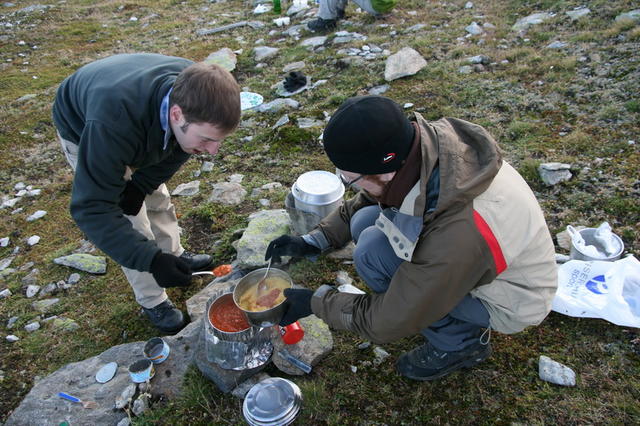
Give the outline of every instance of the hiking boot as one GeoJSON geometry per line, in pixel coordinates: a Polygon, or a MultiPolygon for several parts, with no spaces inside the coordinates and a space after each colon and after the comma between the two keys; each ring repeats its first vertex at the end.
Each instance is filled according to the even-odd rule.
{"type": "Polygon", "coordinates": [[[396,364],[396,368],[400,374],[411,379],[423,381],[438,379],[448,374],[464,367],[471,367],[483,361],[490,356],[491,352],[490,344],[483,345],[479,341],[459,351],[452,351],[448,352],[439,350],[432,346],[431,342],[427,342],[400,356],[396,364]]]}
{"type": "Polygon", "coordinates": [[[154,326],[164,332],[171,333],[175,333],[182,329],[186,324],[186,322],[182,312],[174,306],[172,302],[168,299],[153,308],[143,308],[143,310],[154,326]]]}
{"type": "Polygon", "coordinates": [[[180,254],[180,259],[186,262],[190,267],[191,271],[202,271],[211,269],[213,263],[213,259],[211,256],[204,254],[196,254],[186,251],[185,250],[181,256],[180,254]]]}
{"type": "Polygon", "coordinates": [[[345,16],[345,9],[337,8],[336,11],[337,12],[336,19],[339,20],[344,18],[345,16]]]}
{"type": "Polygon", "coordinates": [[[320,18],[311,21],[307,23],[307,28],[314,32],[327,32],[336,28],[336,19],[331,19],[327,20],[320,18]]]}

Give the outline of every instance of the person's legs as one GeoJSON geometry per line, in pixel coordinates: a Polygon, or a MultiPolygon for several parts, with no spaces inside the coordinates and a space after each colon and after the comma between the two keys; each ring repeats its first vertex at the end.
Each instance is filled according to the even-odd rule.
{"type": "Polygon", "coordinates": [[[372,5],[371,0],[353,0],[362,10],[372,15],[376,16],[380,16],[382,14],[380,14],[374,9],[372,5]]]}
{"type": "Polygon", "coordinates": [[[327,20],[335,20],[340,18],[340,11],[343,13],[346,6],[347,0],[320,0],[318,12],[316,16],[322,19],[327,20]]]}
{"type": "Polygon", "coordinates": [[[482,330],[489,327],[489,313],[482,303],[468,294],[452,311],[440,320],[432,324],[426,329],[422,333],[433,346],[442,351],[458,351],[476,343],[479,336],[482,332],[482,330]]]}

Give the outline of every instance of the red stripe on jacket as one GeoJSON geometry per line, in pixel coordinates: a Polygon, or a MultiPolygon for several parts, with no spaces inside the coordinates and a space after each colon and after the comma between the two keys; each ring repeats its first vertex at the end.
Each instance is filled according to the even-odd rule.
{"type": "Polygon", "coordinates": [[[498,241],[497,240],[491,229],[479,213],[474,209],[473,214],[475,223],[481,235],[482,235],[489,247],[493,257],[496,269],[496,274],[498,275],[505,270],[506,270],[507,266],[504,256],[498,241]]]}

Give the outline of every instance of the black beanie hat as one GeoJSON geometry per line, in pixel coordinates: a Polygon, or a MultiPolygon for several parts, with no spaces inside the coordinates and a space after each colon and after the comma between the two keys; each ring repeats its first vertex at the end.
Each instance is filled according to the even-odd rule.
{"type": "Polygon", "coordinates": [[[341,170],[368,175],[389,173],[398,170],[402,165],[410,151],[414,136],[414,127],[405,115],[401,107],[391,99],[380,96],[360,96],[350,98],[343,103],[333,115],[324,131],[323,138],[324,149],[332,163],[341,170]]]}

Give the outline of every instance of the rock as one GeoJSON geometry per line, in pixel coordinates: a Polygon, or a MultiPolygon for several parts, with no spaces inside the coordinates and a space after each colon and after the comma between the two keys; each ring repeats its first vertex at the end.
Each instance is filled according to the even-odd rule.
{"type": "Polygon", "coordinates": [[[532,25],[537,25],[553,17],[553,15],[549,13],[544,12],[542,13],[535,13],[527,16],[520,19],[512,26],[512,30],[517,31],[522,31],[528,29],[532,25]]]}
{"type": "Polygon", "coordinates": [[[474,6],[473,2],[469,1],[467,3],[466,1],[464,8],[467,9],[472,9],[474,6]]]}
{"type": "Polygon", "coordinates": [[[325,124],[324,121],[314,119],[310,118],[298,118],[297,120],[297,124],[299,128],[303,129],[307,128],[320,127],[324,127],[325,124]]]}
{"type": "Polygon", "coordinates": [[[132,408],[132,412],[137,416],[139,416],[149,409],[150,405],[150,403],[149,398],[147,394],[141,394],[134,402],[132,408]]]}
{"type": "Polygon", "coordinates": [[[576,20],[591,13],[590,9],[586,7],[581,7],[564,13],[568,16],[573,20],[576,20]]]}
{"type": "Polygon", "coordinates": [[[390,89],[390,85],[386,84],[382,85],[376,86],[368,90],[369,95],[381,95],[390,89]]]}
{"type": "Polygon", "coordinates": [[[96,256],[84,253],[75,253],[70,255],[59,257],[53,260],[55,264],[71,267],[86,272],[94,274],[106,274],[106,258],[102,256],[96,256]]]}
{"type": "Polygon", "coordinates": [[[24,330],[30,333],[40,329],[41,326],[39,322],[36,321],[25,325],[24,330]]]}
{"type": "Polygon", "coordinates": [[[77,330],[81,327],[73,319],[67,318],[63,318],[59,317],[54,319],[52,324],[54,328],[60,330],[68,332],[72,332],[77,330]]]}
{"type": "Polygon", "coordinates": [[[38,210],[35,212],[26,219],[28,222],[34,221],[43,217],[47,214],[47,212],[43,210],[38,210]]]}
{"type": "Polygon", "coordinates": [[[488,65],[491,61],[491,60],[488,56],[484,55],[478,55],[468,58],[468,62],[472,64],[479,64],[488,65]]]}
{"type": "Polygon", "coordinates": [[[57,293],[58,289],[57,285],[54,283],[49,283],[42,288],[40,292],[40,296],[42,297],[44,296],[48,296],[57,293]]]}
{"type": "Polygon", "coordinates": [[[239,184],[243,181],[244,177],[244,175],[240,174],[232,174],[226,179],[230,182],[239,184]]]}
{"type": "Polygon", "coordinates": [[[4,299],[9,297],[13,294],[12,293],[9,289],[5,289],[1,291],[0,292],[0,299],[4,299]]]}
{"type": "Polygon", "coordinates": [[[304,330],[304,338],[296,344],[287,345],[283,342],[278,329],[275,327],[273,328],[271,341],[274,347],[272,358],[274,365],[280,370],[287,374],[294,375],[302,375],[307,374],[284,359],[277,351],[284,348],[288,350],[291,355],[312,366],[315,365],[327,355],[329,354],[333,347],[333,338],[328,326],[326,323],[314,315],[310,315],[298,321],[304,330]]]}
{"type": "Polygon", "coordinates": [[[9,267],[12,262],[12,261],[16,258],[12,256],[4,259],[0,260],[0,271],[1,271],[9,267]]]}
{"type": "Polygon", "coordinates": [[[186,183],[180,184],[172,191],[171,195],[178,196],[192,196],[199,193],[200,180],[196,180],[186,183]]]}
{"type": "Polygon", "coordinates": [[[6,327],[8,329],[12,329],[16,322],[18,321],[19,317],[17,316],[12,316],[8,321],[6,327]]]}
{"type": "Polygon", "coordinates": [[[21,279],[23,280],[21,280],[23,284],[28,286],[31,285],[36,285],[36,284],[38,280],[39,270],[37,269],[33,269],[33,270],[29,272],[30,273],[21,279]]]}
{"type": "Polygon", "coordinates": [[[131,422],[129,418],[128,417],[124,417],[123,419],[118,422],[116,426],[130,426],[131,424],[131,422]]]}
{"type": "Polygon", "coordinates": [[[27,298],[32,298],[36,296],[40,290],[41,287],[37,285],[28,285],[26,289],[26,290],[25,294],[27,298]]]}
{"type": "MultiPolygon", "coordinates": [[[[14,335],[8,335],[7,334],[6,339],[9,343],[14,343],[21,339],[18,337],[14,335]]],[[[4,423],[7,424],[9,423],[4,423]]]]}
{"type": "Polygon", "coordinates": [[[53,298],[49,299],[45,299],[37,301],[32,304],[33,309],[40,312],[45,313],[49,312],[53,306],[59,302],[61,300],[58,298],[53,298]]]}
{"type": "Polygon", "coordinates": [[[564,48],[568,46],[568,43],[559,41],[554,41],[546,46],[547,49],[560,49],[564,48]]]}
{"type": "Polygon", "coordinates": [[[8,246],[10,241],[9,237],[2,237],[4,238],[0,238],[0,247],[6,247],[8,246]]]}
{"type": "Polygon", "coordinates": [[[38,244],[41,238],[41,237],[37,235],[33,235],[27,239],[27,243],[30,247],[31,246],[38,244]]]}
{"type": "Polygon", "coordinates": [[[376,366],[380,365],[383,362],[391,355],[381,347],[379,346],[375,346],[373,350],[375,358],[372,365],[376,366]]]}
{"type": "Polygon", "coordinates": [[[277,121],[272,127],[272,129],[274,129],[282,126],[288,123],[289,122],[289,118],[287,114],[285,114],[279,119],[277,121]]]}
{"type": "Polygon", "coordinates": [[[313,48],[321,46],[325,43],[328,37],[326,36],[317,36],[315,37],[311,37],[306,39],[302,41],[299,45],[305,47],[313,47],[313,48]]]}
{"type": "Polygon", "coordinates": [[[208,161],[204,161],[201,167],[201,172],[206,173],[210,172],[213,170],[214,164],[213,162],[208,161]]]}
{"type": "Polygon", "coordinates": [[[297,61],[299,62],[294,62],[286,65],[282,68],[284,73],[289,73],[289,72],[302,70],[306,65],[304,61],[297,61]]]}
{"type": "Polygon", "coordinates": [[[121,410],[125,409],[131,402],[137,390],[137,385],[134,383],[130,383],[115,400],[115,408],[121,410]]]}
{"type": "Polygon", "coordinates": [[[253,49],[255,61],[259,62],[272,57],[276,55],[278,53],[279,49],[265,46],[260,46],[253,49]]]}
{"type": "Polygon", "coordinates": [[[477,22],[472,22],[471,24],[466,27],[465,26],[465,31],[472,35],[479,35],[483,33],[484,33],[484,29],[479,25],[478,26],[477,22]]]}
{"type": "Polygon", "coordinates": [[[409,47],[404,47],[403,49],[388,57],[385,66],[385,71],[384,75],[386,81],[391,81],[403,77],[413,75],[428,65],[426,61],[417,51],[409,47]]]}
{"type": "Polygon", "coordinates": [[[290,233],[290,220],[288,215],[285,210],[281,209],[275,210],[263,210],[249,216],[249,223],[245,231],[236,246],[237,252],[237,260],[240,266],[244,268],[253,268],[265,266],[267,262],[264,259],[264,254],[270,241],[282,235],[290,233]]]}
{"type": "Polygon", "coordinates": [[[236,388],[231,391],[232,395],[240,399],[244,399],[245,396],[252,387],[263,380],[272,377],[265,373],[259,373],[249,378],[243,382],[239,384],[236,388]]]}
{"type": "Polygon", "coordinates": [[[264,103],[256,107],[257,112],[278,113],[284,109],[298,109],[300,105],[297,101],[287,98],[279,98],[267,103],[264,103]]]}
{"type": "Polygon", "coordinates": [[[72,273],[67,280],[68,283],[73,285],[77,284],[80,280],[81,278],[80,274],[76,273],[72,273]]]}
{"type": "Polygon", "coordinates": [[[241,21],[238,22],[211,29],[200,29],[196,31],[196,34],[201,36],[208,35],[229,30],[232,29],[244,26],[248,26],[254,29],[262,29],[265,25],[264,23],[257,21],[241,21]]]}
{"type": "Polygon", "coordinates": [[[237,62],[237,58],[234,52],[229,48],[226,47],[210,54],[204,61],[206,63],[215,64],[220,66],[230,72],[236,68],[237,62]]]}
{"type": "MultiPolygon", "coordinates": [[[[145,342],[141,341],[114,346],[98,355],[79,362],[67,364],[48,376],[38,381],[7,420],[5,425],[10,426],[38,424],[59,424],[72,418],[73,424],[84,425],[113,425],[127,417],[126,413],[114,409],[114,403],[127,387],[135,387],[128,373],[128,366],[141,356],[145,342]],[[107,362],[116,362],[118,367],[115,377],[103,385],[95,381],[95,373],[107,362]],[[97,402],[97,408],[85,411],[75,403],[62,401],[56,394],[60,390],[85,400],[91,400],[97,402]]],[[[182,392],[182,383],[195,351],[197,333],[203,325],[199,322],[190,324],[175,336],[162,336],[170,347],[170,354],[166,361],[155,365],[155,374],[151,381],[150,391],[154,399],[176,399],[182,392]]]]}
{"type": "Polygon", "coordinates": [[[416,32],[421,30],[427,27],[427,25],[422,23],[420,23],[415,25],[414,25],[404,30],[405,33],[416,32]]]}
{"type": "Polygon", "coordinates": [[[617,22],[627,20],[636,21],[640,21],[640,9],[636,9],[631,11],[620,14],[616,16],[615,21],[617,22]]]}
{"type": "Polygon", "coordinates": [[[550,163],[543,163],[538,167],[538,171],[541,178],[545,185],[550,186],[556,185],[557,183],[571,179],[572,175],[570,171],[570,165],[563,163],[554,162],[550,163]]]}
{"type": "Polygon", "coordinates": [[[341,270],[337,272],[336,283],[339,285],[351,285],[353,282],[353,280],[346,271],[341,270]]]}
{"type": "Polygon", "coordinates": [[[471,74],[473,71],[473,67],[468,65],[464,65],[464,66],[459,67],[458,72],[462,74],[471,74]]]}
{"type": "Polygon", "coordinates": [[[236,205],[241,203],[244,199],[247,193],[247,192],[240,184],[232,182],[221,182],[213,185],[212,191],[208,199],[209,202],[214,202],[229,205],[236,205]]]}
{"type": "Polygon", "coordinates": [[[543,380],[552,383],[564,386],[575,386],[576,384],[575,372],[571,369],[553,360],[546,356],[541,355],[539,359],[539,377],[543,380]]]}

